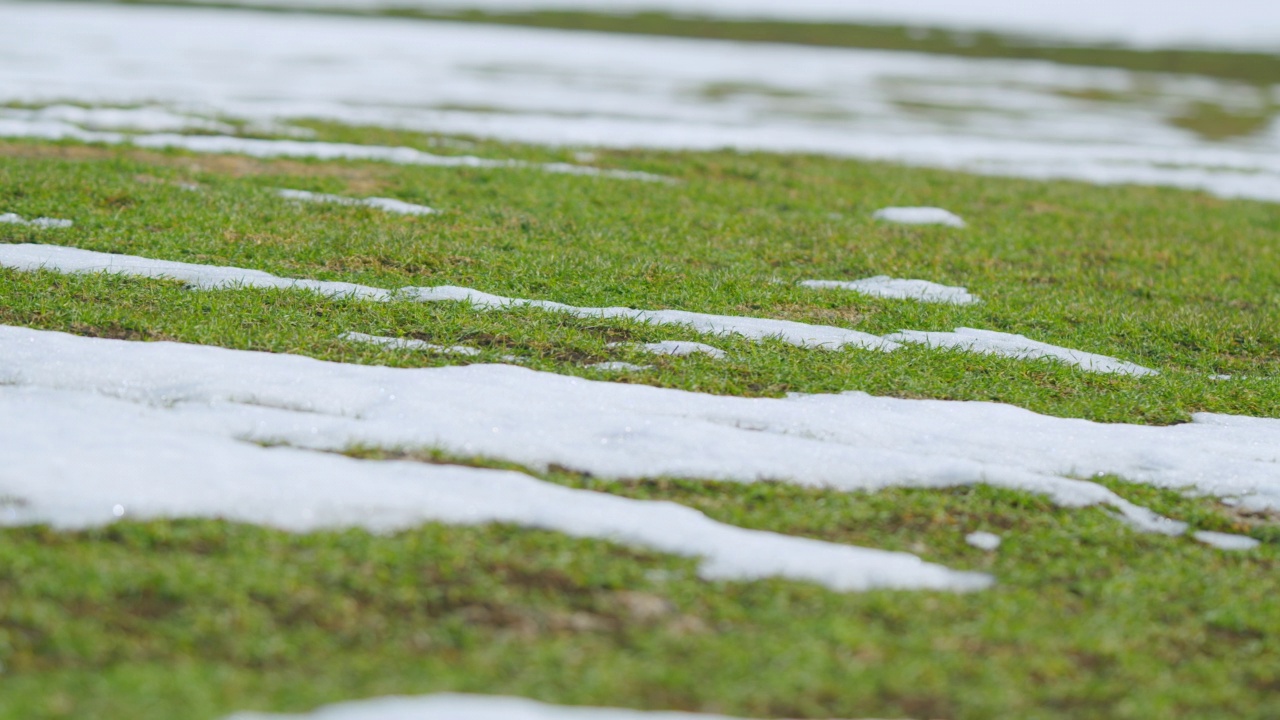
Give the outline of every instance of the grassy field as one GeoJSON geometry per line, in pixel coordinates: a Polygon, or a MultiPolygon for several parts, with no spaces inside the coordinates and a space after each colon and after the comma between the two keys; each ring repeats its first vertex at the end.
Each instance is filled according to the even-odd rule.
{"type": "MultiPolygon", "coordinates": [[[[1117,357],[1160,370],[1153,378],[1095,375],[1057,364],[908,347],[893,353],[809,350],[619,321],[577,319],[530,309],[482,313],[465,305],[335,301],[293,291],[190,292],[173,282],[0,270],[0,323],[100,336],[190,342],[406,367],[478,361],[354,345],[338,337],[352,331],[482,347],[481,362],[517,354],[535,369],[717,393],[760,396],[854,390],[903,397],[998,400],[1050,414],[1113,422],[1176,423],[1201,410],[1280,418],[1280,207],[1164,189],[1028,182],[816,157],[757,154],[598,151],[592,165],[665,174],[678,183],[643,183],[515,170],[442,169],[355,162],[270,161],[29,141],[0,141],[0,212],[74,219],[75,227],[58,231],[0,224],[0,242],[37,242],[381,286],[456,284],[500,294],[595,306],[622,305],[793,319],[878,333],[980,327],[1117,357]],[[799,279],[852,279],[880,274],[966,286],[984,301],[974,306],[933,305],[798,288],[799,279]],[[355,196],[382,195],[439,208],[440,215],[405,218],[362,207],[290,204],[273,193],[283,187],[355,196]],[[965,217],[966,229],[892,226],[870,218],[885,205],[940,205],[965,217]],[[707,341],[730,352],[729,359],[645,357],[607,343],[675,339],[707,341]],[[653,370],[617,377],[584,367],[606,359],[647,363],[653,370]]],[[[1120,495],[1203,529],[1245,533],[1265,542],[1250,553],[1226,554],[1186,539],[1137,534],[1100,509],[1062,510],[1035,496],[986,488],[847,494],[774,485],[740,486],[657,478],[625,483],[551,473],[546,480],[638,497],[674,500],[746,527],[914,552],[931,561],[994,573],[997,587],[971,595],[918,592],[835,593],[793,582],[709,583],[695,578],[691,562],[515,528],[427,527],[385,538],[354,531],[300,536],[210,521],[127,523],[80,534],[33,528],[0,531],[0,718],[213,718],[241,708],[295,709],[371,695],[449,690],[519,694],[548,701],[795,717],[1037,718],[1266,717],[1280,716],[1280,526],[1274,516],[1243,515],[1210,501],[1106,479],[1120,495]],[[971,530],[1000,532],[1006,544],[989,554],[963,543],[971,530]]],[[[430,136],[315,124],[320,139],[439,148],[430,136]]],[[[574,161],[570,151],[480,141],[470,152],[487,157],[574,161]]]]}

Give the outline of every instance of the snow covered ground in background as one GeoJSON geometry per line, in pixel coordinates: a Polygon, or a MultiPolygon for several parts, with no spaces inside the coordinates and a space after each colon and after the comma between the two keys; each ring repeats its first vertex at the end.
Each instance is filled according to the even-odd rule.
{"type": "MultiPolygon", "coordinates": [[[[1028,61],[974,60],[913,54],[586,33],[476,25],[205,9],[12,3],[0,5],[0,102],[45,103],[72,101],[109,105],[146,104],[167,113],[162,126],[186,115],[194,127],[236,119],[262,124],[310,118],[575,146],[756,149],[824,153],[1011,176],[1078,179],[1098,183],[1132,182],[1204,189],[1225,196],[1280,200],[1280,130],[1274,125],[1255,136],[1227,143],[1210,142],[1166,122],[1199,101],[1252,113],[1270,105],[1269,90],[1188,77],[1144,77],[1116,69],[1068,67],[1028,61]],[[1123,100],[1106,102],[1070,96],[1100,92],[1123,100]]],[[[0,110],[0,136],[69,136],[110,126],[109,117],[61,112],[54,118],[12,108],[0,110]]],[[[210,145],[204,150],[245,151],[217,138],[190,138],[210,145]]],[[[297,143],[291,151],[333,154],[324,144],[297,143]]]]}
{"type": "Polygon", "coordinates": [[[1280,46],[1280,4],[1267,0],[1079,0],[1070,3],[1017,0],[794,0],[785,3],[775,0],[230,0],[231,5],[352,9],[416,8],[429,10],[478,9],[495,11],[576,10],[616,13],[655,11],[701,17],[906,25],[995,32],[1085,43],[1116,43],[1139,47],[1153,47],[1257,49],[1274,53],[1280,46]]]}

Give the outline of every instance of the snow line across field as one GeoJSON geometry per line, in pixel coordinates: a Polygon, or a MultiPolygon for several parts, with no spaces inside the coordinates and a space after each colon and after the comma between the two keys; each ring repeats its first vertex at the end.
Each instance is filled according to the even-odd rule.
{"type": "MultiPolygon", "coordinates": [[[[1244,509],[1280,509],[1280,420],[1200,414],[1191,423],[1164,427],[1098,423],[1045,416],[1011,406],[992,403],[894,399],[857,393],[797,396],[780,399],[726,397],[639,385],[592,381],[504,365],[405,369],[326,362],[304,357],[181,344],[127,342],[0,326],[0,381],[13,402],[25,402],[23,393],[70,393],[66,411],[38,431],[33,410],[1,413],[16,425],[3,437],[18,461],[63,468],[78,447],[67,443],[76,419],[107,417],[102,413],[75,410],[75,403],[122,402],[115,410],[148,432],[172,426],[256,443],[289,445],[290,451],[255,448],[274,458],[303,449],[338,451],[351,447],[432,448],[459,455],[490,457],[541,470],[554,465],[604,478],[676,477],[745,482],[769,480],[846,490],[871,490],[899,486],[938,488],[982,484],[1043,494],[1064,507],[1110,506],[1140,529],[1179,535],[1186,527],[1132,504],[1100,485],[1079,478],[1103,475],[1231,499],[1244,509]]],[[[91,509],[39,478],[53,469],[23,472],[6,460],[7,483],[22,483],[22,493],[36,492],[55,509],[73,505],[72,524],[107,518],[109,497],[90,492],[100,504],[91,509]]],[[[9,506],[35,520],[54,511],[34,502],[9,506]]],[[[104,438],[126,425],[115,421],[100,426],[104,438]]],[[[167,441],[149,443],[143,456],[167,446],[167,441]]],[[[182,453],[175,450],[169,461],[185,465],[182,453]]],[[[102,453],[114,446],[104,439],[102,453]]]]}

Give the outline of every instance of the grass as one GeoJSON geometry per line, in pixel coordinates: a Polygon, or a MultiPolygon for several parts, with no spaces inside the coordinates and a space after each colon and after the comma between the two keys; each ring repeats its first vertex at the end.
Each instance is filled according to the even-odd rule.
{"type": "MultiPolygon", "coordinates": [[[[1000,400],[1056,415],[1144,423],[1177,423],[1202,410],[1280,417],[1277,206],[1164,189],[1027,182],[809,156],[598,151],[596,165],[661,173],[680,180],[672,185],[552,175],[529,170],[438,169],[353,162],[269,161],[57,143],[0,141],[0,211],[74,219],[73,229],[52,231],[0,224],[0,242],[41,242],[388,287],[443,284],[586,305],[623,305],[779,317],[883,333],[968,326],[1013,332],[1158,368],[1157,378],[1098,376],[1055,364],[908,348],[894,353],[807,350],[619,321],[585,320],[531,310],[482,313],[460,304],[360,303],[281,291],[189,292],[173,282],[0,270],[0,322],[98,336],[203,343],[373,364],[424,366],[472,361],[353,345],[338,336],[352,330],[482,347],[481,362],[516,353],[537,369],[599,377],[586,363],[626,359],[656,368],[621,380],[741,396],[856,390],[906,397],[1000,400]],[[796,279],[852,279],[878,273],[968,286],[985,301],[972,307],[937,306],[796,288],[796,279]],[[291,204],[273,195],[276,187],[396,198],[440,208],[439,216],[399,217],[360,207],[291,204]],[[701,339],[730,351],[730,359],[644,357],[606,345],[613,340],[701,339]],[[968,229],[888,226],[869,217],[884,205],[940,205],[964,215],[968,229]]],[[[988,488],[842,493],[767,484],[748,486],[656,478],[624,483],[550,472],[546,480],[636,497],[678,501],[731,524],[918,553],[927,560],[995,574],[996,588],[970,595],[917,592],[835,593],[797,582],[705,583],[689,561],[512,527],[426,527],[385,537],[354,531],[298,535],[212,521],[130,522],[73,534],[38,527],[0,530],[0,718],[213,718],[243,708],[294,710],[364,696],[446,690],[518,694],[554,702],[713,711],[747,716],[1024,718],[1274,717],[1280,713],[1280,613],[1275,598],[1280,527],[1271,516],[1244,516],[1212,501],[1105,479],[1119,494],[1202,529],[1246,533],[1264,542],[1251,553],[1222,553],[1186,539],[1136,534],[1101,509],[1061,510],[1034,496],[988,488]],[[1006,542],[989,554],[963,544],[972,530],[996,531],[1006,542]]],[[[441,152],[436,137],[316,124],[321,139],[409,145],[441,152]]],[[[475,140],[478,156],[571,162],[571,151],[475,140]]],[[[459,463],[418,450],[418,459],[459,463]]]]}
{"type": "MultiPolygon", "coordinates": [[[[1119,68],[1141,72],[1195,74],[1265,86],[1280,82],[1280,55],[1263,52],[1240,52],[1204,49],[1138,49],[1106,44],[1090,46],[1042,38],[990,32],[973,32],[942,27],[773,20],[743,20],[651,12],[607,12],[560,10],[504,11],[402,8],[362,9],[358,8],[309,8],[304,12],[511,25],[584,31],[776,43],[930,53],[963,57],[1039,60],[1062,64],[1119,68]]],[[[235,3],[213,0],[107,0],[140,5],[191,5],[226,8],[240,7],[235,3]]],[[[258,5],[255,11],[302,12],[295,7],[258,5]]]]}

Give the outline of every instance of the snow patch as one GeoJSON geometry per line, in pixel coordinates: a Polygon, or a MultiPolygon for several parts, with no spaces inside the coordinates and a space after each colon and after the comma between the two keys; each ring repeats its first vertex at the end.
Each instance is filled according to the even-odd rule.
{"type": "Polygon", "coordinates": [[[281,714],[246,712],[234,714],[224,720],[736,720],[727,716],[678,712],[646,711],[614,708],[550,705],[523,698],[442,693],[418,697],[387,697],[339,703],[322,707],[310,713],[298,714],[281,714]]]}
{"type": "Polygon", "coordinates": [[[933,348],[950,348],[970,352],[999,355],[1021,359],[1050,358],[1092,372],[1145,376],[1157,374],[1154,370],[1114,358],[1061,347],[1028,339],[1021,335],[968,328],[959,328],[952,332],[935,332],[904,330],[885,337],[890,340],[906,343],[917,343],[933,348]]]}
{"type": "Polygon", "coordinates": [[[395,199],[378,197],[360,198],[349,198],[341,196],[289,189],[280,189],[276,193],[283,198],[307,202],[339,204],[350,206],[367,206],[393,213],[411,215],[424,215],[433,214],[437,211],[429,207],[405,202],[395,199]]]}
{"type": "Polygon", "coordinates": [[[923,280],[909,279],[897,279],[881,275],[854,281],[829,281],[817,280],[801,281],[800,286],[817,289],[841,289],[884,298],[917,300],[923,302],[943,303],[959,305],[978,303],[978,298],[970,294],[965,287],[947,286],[923,280]]]}
{"type": "Polygon", "coordinates": [[[773,339],[799,346],[834,350],[849,347],[886,351],[894,350],[899,345],[870,334],[848,329],[772,319],[716,315],[674,310],[640,310],[620,307],[600,308],[578,307],[550,301],[510,298],[454,286],[409,287],[394,291],[349,283],[282,278],[262,271],[157,260],[50,245],[32,244],[0,245],[0,266],[29,271],[48,270],[70,273],[98,272],[180,280],[197,289],[219,289],[239,287],[286,288],[309,290],[326,296],[385,301],[395,298],[423,302],[468,302],[479,310],[502,310],[517,307],[531,307],[587,318],[625,318],[644,323],[682,326],[710,334],[743,336],[758,341],[773,339]]]}
{"type": "MultiPolygon", "coordinates": [[[[743,482],[770,480],[843,490],[873,490],[898,486],[939,488],[983,484],[1043,494],[1064,507],[1109,506],[1142,530],[1179,534],[1186,528],[1125,500],[1103,486],[1077,478],[1105,474],[1169,489],[1189,489],[1201,495],[1238,498],[1244,510],[1280,509],[1280,420],[1197,413],[1191,423],[1164,427],[1100,423],[1051,417],[996,403],[909,400],[852,393],[764,398],[737,398],[563,376],[507,365],[478,364],[437,368],[393,368],[330,363],[303,357],[160,342],[138,343],[0,326],[0,379],[11,389],[36,388],[106,396],[204,419],[230,437],[336,451],[355,445],[391,448],[428,447],[470,456],[487,456],[542,470],[554,464],[603,478],[680,477],[743,482]]],[[[49,441],[66,451],[65,428],[49,441]]],[[[0,418],[26,418],[22,413],[0,413],[0,418]]]]}
{"type": "Polygon", "coordinates": [[[979,532],[968,533],[965,538],[966,543],[972,546],[989,552],[998,549],[1001,544],[1002,540],[1000,536],[987,532],[979,532]]]}
{"type": "Polygon", "coordinates": [[[1260,541],[1250,537],[1234,534],[1206,531],[1199,531],[1192,534],[1196,540],[1216,548],[1233,551],[1242,551],[1251,550],[1261,545],[1260,541]]]}
{"type": "Polygon", "coordinates": [[[71,220],[59,219],[44,217],[40,217],[30,220],[28,220],[19,215],[12,213],[0,214],[0,223],[21,225],[34,227],[44,229],[55,229],[72,227],[73,223],[71,220]]]}
{"type": "Polygon", "coordinates": [[[341,338],[349,341],[376,345],[399,350],[420,350],[440,354],[447,354],[469,356],[477,356],[483,352],[476,348],[464,346],[442,346],[415,339],[380,336],[354,332],[348,332],[343,334],[341,338]]]}
{"type": "Polygon", "coordinates": [[[880,220],[893,223],[919,225],[943,225],[960,228],[965,227],[965,222],[958,216],[944,209],[933,207],[890,207],[873,212],[873,217],[880,220]]]}

